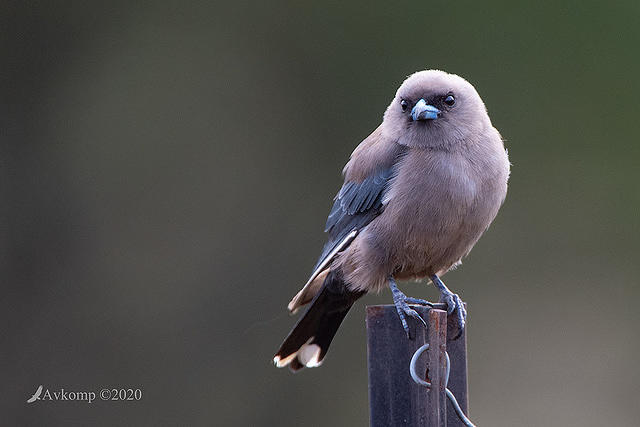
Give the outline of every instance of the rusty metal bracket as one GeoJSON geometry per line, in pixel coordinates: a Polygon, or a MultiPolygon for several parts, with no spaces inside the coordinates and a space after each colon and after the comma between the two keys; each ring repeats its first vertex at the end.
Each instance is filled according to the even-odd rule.
{"type": "MultiPolygon", "coordinates": [[[[445,392],[458,416],[465,425],[469,427],[476,427],[464,414],[452,392],[447,388],[450,372],[450,359],[448,354],[445,350],[445,358],[446,368],[444,380],[445,392]]],[[[420,378],[416,371],[416,364],[418,359],[423,352],[429,349],[430,345],[426,343],[417,350],[412,357],[410,363],[410,373],[413,380],[418,384],[426,387],[430,389],[432,384],[420,378]]]]}

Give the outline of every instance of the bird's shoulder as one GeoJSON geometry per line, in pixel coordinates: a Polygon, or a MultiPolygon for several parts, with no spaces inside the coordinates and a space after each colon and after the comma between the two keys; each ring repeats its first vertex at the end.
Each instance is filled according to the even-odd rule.
{"type": "Polygon", "coordinates": [[[344,182],[361,182],[371,176],[384,170],[391,168],[397,161],[400,156],[408,148],[399,144],[394,140],[385,136],[382,131],[382,124],[377,128],[355,148],[343,170],[344,182]]]}

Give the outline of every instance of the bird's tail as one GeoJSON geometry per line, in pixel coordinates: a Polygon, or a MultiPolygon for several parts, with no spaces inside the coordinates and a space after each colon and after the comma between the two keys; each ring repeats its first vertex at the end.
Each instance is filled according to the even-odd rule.
{"type": "Polygon", "coordinates": [[[366,292],[360,291],[350,291],[345,283],[339,270],[331,270],[325,279],[321,289],[315,297],[306,312],[297,323],[284,341],[274,358],[274,362],[278,368],[289,365],[290,369],[295,372],[305,367],[315,367],[321,364],[326,354],[330,344],[347,313],[355,301],[366,292]]]}

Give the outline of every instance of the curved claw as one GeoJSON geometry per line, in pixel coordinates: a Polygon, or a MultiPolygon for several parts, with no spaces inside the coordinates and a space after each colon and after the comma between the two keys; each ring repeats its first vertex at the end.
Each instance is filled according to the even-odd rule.
{"type": "Polygon", "coordinates": [[[447,307],[447,314],[449,315],[453,314],[454,310],[456,310],[458,303],[457,305],[457,300],[460,300],[459,299],[458,295],[450,293],[442,293],[440,297],[440,302],[444,303],[447,307]]]}
{"type": "Polygon", "coordinates": [[[405,300],[401,299],[394,300],[395,306],[403,327],[408,338],[410,339],[410,330],[408,324],[406,320],[406,316],[409,316],[421,322],[426,327],[426,323],[422,317],[413,309],[409,307],[405,300]]]}
{"type": "Polygon", "coordinates": [[[441,292],[440,301],[446,304],[448,316],[456,312],[456,318],[458,325],[458,334],[454,339],[459,337],[462,333],[465,327],[467,313],[463,302],[459,296],[450,291],[437,275],[430,276],[430,277],[434,284],[441,292]]]}
{"type": "Polygon", "coordinates": [[[465,327],[467,314],[464,304],[461,298],[456,294],[443,292],[441,295],[440,301],[447,305],[447,310],[448,316],[456,312],[456,318],[458,326],[459,332],[456,337],[460,336],[465,327]]]}
{"type": "Polygon", "coordinates": [[[408,303],[420,305],[433,305],[427,301],[414,298],[410,298],[403,294],[398,288],[392,277],[389,281],[390,288],[392,292],[394,304],[399,317],[408,339],[411,339],[410,330],[406,318],[408,316],[413,318],[421,322],[426,328],[426,323],[419,313],[410,307],[409,307],[408,303]]]}
{"type": "Polygon", "coordinates": [[[426,327],[427,325],[425,321],[420,315],[418,315],[420,314],[413,309],[409,308],[404,312],[413,318],[419,321],[426,327]]]}

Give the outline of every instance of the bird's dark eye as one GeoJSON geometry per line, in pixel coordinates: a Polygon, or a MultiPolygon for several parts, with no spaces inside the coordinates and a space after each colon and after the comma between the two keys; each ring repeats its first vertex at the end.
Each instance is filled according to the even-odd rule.
{"type": "Polygon", "coordinates": [[[401,107],[403,112],[406,112],[407,108],[408,108],[409,104],[405,99],[401,100],[401,107]]]}
{"type": "Polygon", "coordinates": [[[446,96],[444,100],[444,103],[449,106],[453,106],[455,103],[455,99],[453,95],[450,94],[446,96]]]}

